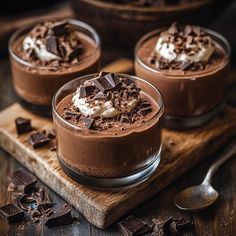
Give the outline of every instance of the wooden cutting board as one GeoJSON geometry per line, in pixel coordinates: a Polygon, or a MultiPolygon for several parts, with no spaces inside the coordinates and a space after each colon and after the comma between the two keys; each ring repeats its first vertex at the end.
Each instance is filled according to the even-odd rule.
{"type": "Polygon", "coordinates": [[[0,113],[0,146],[13,156],[53,190],[65,199],[83,214],[91,223],[100,228],[105,228],[117,220],[132,209],[157,193],[185,172],[196,165],[199,162],[209,157],[233,138],[236,134],[236,109],[231,108],[227,108],[222,116],[207,126],[201,129],[184,132],[179,132],[164,130],[163,136],[164,148],[161,163],[154,175],[145,182],[132,188],[115,192],[97,191],[81,185],[72,180],[64,174],[58,163],[56,153],[51,151],[46,147],[34,151],[27,141],[28,134],[17,136],[14,122],[15,118],[19,116],[32,119],[32,125],[40,130],[47,129],[51,129],[53,125],[50,119],[39,117],[22,108],[19,104],[14,104],[1,112],[0,113]]]}

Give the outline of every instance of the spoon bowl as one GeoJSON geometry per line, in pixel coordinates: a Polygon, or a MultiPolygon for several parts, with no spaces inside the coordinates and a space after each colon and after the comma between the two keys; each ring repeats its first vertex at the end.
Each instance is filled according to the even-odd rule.
{"type": "Polygon", "coordinates": [[[236,140],[233,140],[228,147],[226,151],[224,151],[220,157],[216,162],[212,164],[207,173],[203,181],[200,185],[193,186],[186,189],[181,192],[176,196],[175,201],[175,205],[182,210],[191,211],[199,211],[204,209],[211,205],[215,202],[218,197],[218,193],[211,185],[211,180],[214,174],[220,166],[230,158],[236,154],[236,140]]]}
{"type": "Polygon", "coordinates": [[[199,185],[193,186],[184,190],[177,195],[175,199],[175,205],[179,208],[183,210],[193,211],[197,211],[202,210],[206,208],[215,202],[219,195],[217,191],[210,185],[200,184],[202,185],[199,185]]]}

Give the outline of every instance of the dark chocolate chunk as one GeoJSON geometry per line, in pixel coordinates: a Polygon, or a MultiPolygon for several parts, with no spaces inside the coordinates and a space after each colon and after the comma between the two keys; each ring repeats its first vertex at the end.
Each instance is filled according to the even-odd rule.
{"type": "Polygon", "coordinates": [[[17,222],[24,220],[25,216],[23,211],[19,208],[12,204],[8,204],[8,205],[3,206],[0,208],[0,212],[3,217],[4,217],[6,221],[7,220],[9,224],[17,222]]]}
{"type": "Polygon", "coordinates": [[[73,223],[73,219],[71,213],[71,207],[69,206],[67,206],[60,209],[49,217],[45,223],[46,226],[50,228],[53,227],[62,226],[66,225],[71,224],[73,223]]]}
{"type": "Polygon", "coordinates": [[[176,226],[177,230],[181,231],[194,227],[194,226],[193,222],[189,220],[187,221],[183,219],[182,220],[178,220],[176,223],[176,226]]]}
{"type": "Polygon", "coordinates": [[[33,130],[32,126],[31,125],[31,121],[30,119],[26,119],[21,117],[19,117],[15,119],[15,121],[17,133],[19,135],[33,130]]]}
{"type": "Polygon", "coordinates": [[[185,71],[190,69],[193,65],[193,63],[189,61],[185,61],[181,63],[180,68],[181,70],[185,71]]]}
{"type": "Polygon", "coordinates": [[[67,27],[66,29],[67,21],[60,21],[62,22],[57,22],[53,25],[51,29],[54,35],[56,36],[60,36],[67,35],[68,31],[67,27]]]}
{"type": "Polygon", "coordinates": [[[87,85],[89,86],[80,86],[79,91],[79,98],[82,98],[87,97],[93,93],[96,88],[96,87],[92,85],[87,85]]]}
{"type": "Polygon", "coordinates": [[[100,100],[105,99],[107,98],[105,94],[104,93],[100,91],[100,92],[95,95],[93,99],[98,100],[102,99],[100,100]]]}
{"type": "Polygon", "coordinates": [[[84,49],[85,48],[81,45],[78,46],[72,50],[68,52],[66,53],[68,53],[69,61],[71,61],[76,58],[78,59],[81,54],[83,53],[84,49]]]}
{"type": "Polygon", "coordinates": [[[44,210],[50,208],[52,205],[52,203],[50,199],[48,194],[47,193],[44,189],[39,189],[38,193],[39,195],[38,202],[38,206],[39,208],[43,208],[44,210]]]}
{"type": "Polygon", "coordinates": [[[85,117],[84,116],[83,121],[87,129],[93,129],[94,127],[94,119],[89,117],[85,117]]]}
{"type": "Polygon", "coordinates": [[[176,223],[173,218],[172,216],[171,218],[170,218],[167,220],[165,222],[163,226],[163,231],[164,235],[169,236],[177,236],[182,234],[177,230],[176,223]]]}
{"type": "Polygon", "coordinates": [[[43,132],[34,132],[29,136],[28,140],[29,142],[33,147],[34,149],[45,146],[49,144],[50,140],[43,132]]]}
{"type": "Polygon", "coordinates": [[[144,234],[152,231],[152,227],[150,226],[146,223],[141,221],[135,217],[134,216],[130,216],[124,220],[123,221],[118,223],[117,225],[119,229],[123,235],[132,236],[132,235],[135,236],[142,235],[144,234]]]}
{"type": "Polygon", "coordinates": [[[27,192],[31,191],[34,187],[37,181],[36,177],[32,175],[32,174],[25,170],[21,168],[9,175],[9,176],[11,179],[12,183],[16,186],[19,191],[27,192]]]}
{"type": "Polygon", "coordinates": [[[108,74],[102,77],[98,77],[94,79],[91,80],[98,89],[102,92],[106,92],[110,90],[114,90],[114,89],[118,88],[119,85],[121,85],[121,81],[120,80],[117,76],[116,74],[112,73],[110,74],[108,74]]]}
{"type": "Polygon", "coordinates": [[[60,56],[59,48],[58,46],[58,42],[56,38],[56,37],[51,36],[51,37],[48,38],[46,42],[46,47],[47,51],[48,51],[58,56],[60,56]]]}

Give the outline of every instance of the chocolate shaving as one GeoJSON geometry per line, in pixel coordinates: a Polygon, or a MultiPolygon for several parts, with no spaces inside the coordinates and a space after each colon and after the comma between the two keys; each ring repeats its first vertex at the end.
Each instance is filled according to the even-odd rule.
{"type": "Polygon", "coordinates": [[[35,132],[37,131],[34,132],[30,135],[28,139],[29,143],[30,144],[31,144],[34,149],[35,149],[45,146],[49,144],[50,140],[43,132],[35,132]]]}
{"type": "Polygon", "coordinates": [[[131,120],[128,114],[122,114],[120,118],[120,122],[127,123],[131,123],[131,120]]]}
{"type": "Polygon", "coordinates": [[[94,119],[89,117],[85,117],[84,116],[83,121],[87,129],[94,129],[94,119]]]}
{"type": "Polygon", "coordinates": [[[56,37],[51,36],[51,37],[48,38],[46,42],[46,49],[50,52],[56,55],[60,56],[59,48],[58,46],[58,42],[56,38],[56,37]]]}
{"type": "Polygon", "coordinates": [[[19,117],[15,119],[15,123],[18,136],[19,135],[26,133],[33,130],[32,126],[31,125],[31,120],[29,119],[24,118],[20,117],[19,117]]]}
{"type": "Polygon", "coordinates": [[[107,98],[105,94],[104,93],[100,91],[101,92],[99,92],[95,95],[93,99],[95,100],[99,100],[106,99],[107,98]]]}
{"type": "Polygon", "coordinates": [[[193,62],[187,61],[185,61],[181,63],[180,68],[180,69],[184,71],[188,70],[193,66],[193,62]]]}
{"type": "Polygon", "coordinates": [[[138,114],[142,116],[144,116],[151,112],[152,110],[152,108],[150,107],[142,107],[138,110],[138,114]]]}

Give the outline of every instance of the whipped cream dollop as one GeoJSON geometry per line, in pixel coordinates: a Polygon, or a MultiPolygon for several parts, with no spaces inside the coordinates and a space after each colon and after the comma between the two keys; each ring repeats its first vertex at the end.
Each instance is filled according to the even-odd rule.
{"type": "Polygon", "coordinates": [[[72,99],[74,106],[79,109],[82,114],[86,116],[98,116],[106,118],[111,118],[123,113],[128,113],[132,110],[137,106],[139,100],[136,98],[129,98],[125,104],[120,104],[122,105],[118,108],[114,107],[114,106],[112,101],[94,101],[92,104],[91,101],[87,98],[80,98],[79,95],[79,89],[75,94],[72,99]]]}
{"type": "Polygon", "coordinates": [[[45,43],[41,41],[41,40],[34,37],[28,36],[23,40],[23,50],[26,52],[30,50],[30,49],[34,50],[35,53],[37,57],[38,58],[43,61],[49,61],[57,59],[57,60],[61,59],[60,57],[50,52],[46,49],[46,47],[45,43]]]}
{"type": "Polygon", "coordinates": [[[123,113],[128,113],[132,111],[137,105],[140,99],[139,93],[140,89],[137,88],[133,81],[125,82],[115,74],[113,73],[97,77],[87,81],[82,85],[78,88],[72,99],[73,104],[84,116],[88,116],[110,118],[115,117],[123,113]]]}
{"type": "Polygon", "coordinates": [[[215,50],[214,44],[213,43],[209,36],[204,33],[199,27],[189,26],[184,27],[186,28],[181,29],[175,22],[166,32],[162,32],[156,43],[155,48],[155,52],[159,58],[165,59],[170,62],[173,61],[182,62],[186,61],[197,62],[208,62],[215,50]]]}

